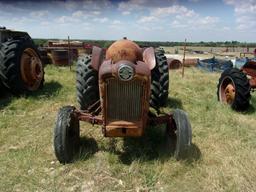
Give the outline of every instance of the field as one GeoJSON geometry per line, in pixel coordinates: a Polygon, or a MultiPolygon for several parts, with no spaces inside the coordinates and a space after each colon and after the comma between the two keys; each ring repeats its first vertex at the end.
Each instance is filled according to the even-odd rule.
{"type": "MultiPolygon", "coordinates": [[[[214,47],[194,46],[187,46],[186,49],[186,58],[194,58],[205,59],[214,57],[222,59],[226,59],[231,60],[237,58],[235,57],[240,57],[240,53],[248,52],[247,51],[247,49],[242,47],[228,47],[228,52],[227,49],[226,51],[227,47],[214,47]],[[204,53],[198,54],[199,53],[194,53],[194,51],[199,51],[204,53]]],[[[171,47],[162,47],[166,52],[168,57],[172,58],[173,57],[177,59],[182,60],[184,51],[183,52],[184,47],[180,46],[175,46],[171,47]]],[[[251,54],[246,54],[245,57],[250,57],[248,58],[255,57],[251,54]]],[[[249,52],[253,54],[254,48],[249,48],[249,52]]],[[[244,55],[242,54],[241,56],[243,57],[244,55]]]]}
{"type": "Polygon", "coordinates": [[[163,127],[148,127],[146,135],[142,138],[134,139],[130,138],[124,139],[120,138],[116,139],[103,138],[100,127],[82,123],[80,157],[73,164],[61,165],[56,159],[53,149],[53,129],[57,112],[60,107],[69,104],[76,105],[74,65],[71,72],[68,68],[57,67],[48,65],[45,70],[45,87],[38,92],[28,96],[23,96],[18,98],[8,95],[0,99],[0,191],[111,191],[256,191],[256,112],[256,93],[252,94],[252,104],[247,112],[239,113],[232,110],[228,107],[217,102],[216,93],[216,86],[220,74],[203,72],[193,68],[185,68],[185,77],[181,78],[180,71],[170,71],[169,102],[164,111],[170,111],[176,108],[181,108],[188,112],[191,121],[193,132],[193,143],[191,152],[185,160],[177,161],[171,156],[166,155],[164,148],[164,142],[163,127]]]}

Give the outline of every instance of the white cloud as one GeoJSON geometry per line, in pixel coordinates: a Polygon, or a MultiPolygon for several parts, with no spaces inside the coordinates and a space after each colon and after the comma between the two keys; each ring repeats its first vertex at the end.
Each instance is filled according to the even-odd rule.
{"type": "Polygon", "coordinates": [[[102,13],[99,11],[93,11],[92,13],[95,15],[100,15],[102,13]]]}
{"type": "Polygon", "coordinates": [[[225,3],[234,7],[234,11],[236,16],[237,29],[241,31],[252,31],[256,32],[256,0],[224,0],[225,3]]]}
{"type": "Polygon", "coordinates": [[[41,18],[47,17],[49,15],[49,11],[45,10],[40,10],[42,11],[34,11],[30,13],[31,18],[32,17],[41,18]]]}
{"type": "Polygon", "coordinates": [[[141,23],[147,23],[152,22],[157,20],[157,18],[153,16],[144,16],[142,17],[136,22],[141,23]]]}
{"type": "Polygon", "coordinates": [[[93,21],[101,23],[105,23],[109,21],[110,20],[106,17],[102,17],[104,18],[94,18],[93,21]]]}
{"type": "Polygon", "coordinates": [[[79,18],[84,16],[83,11],[79,10],[74,12],[73,11],[72,17],[74,17],[79,18]]]}
{"type": "Polygon", "coordinates": [[[49,26],[50,24],[50,22],[46,21],[42,21],[40,24],[40,25],[45,26],[49,26]]]}
{"type": "Polygon", "coordinates": [[[127,0],[129,1],[121,2],[118,4],[118,9],[122,11],[128,12],[132,12],[136,10],[141,10],[145,8],[145,6],[149,6],[150,1],[148,0],[127,0]]]}
{"type": "Polygon", "coordinates": [[[197,14],[194,11],[189,9],[184,6],[176,5],[171,6],[162,8],[157,8],[151,11],[151,14],[155,16],[160,17],[168,16],[174,14],[183,15],[181,16],[190,17],[194,16],[197,14]]]}
{"type": "Polygon", "coordinates": [[[70,24],[77,23],[81,22],[81,20],[77,18],[70,16],[62,16],[57,18],[56,17],[55,22],[57,22],[59,24],[70,24]]]}
{"type": "Polygon", "coordinates": [[[196,3],[200,1],[201,0],[187,0],[190,2],[196,3]]]}
{"type": "Polygon", "coordinates": [[[130,15],[132,13],[129,11],[124,11],[123,10],[122,15],[130,15]]]}
{"type": "Polygon", "coordinates": [[[119,20],[114,20],[112,23],[112,24],[117,25],[121,24],[121,21],[119,20]]]}

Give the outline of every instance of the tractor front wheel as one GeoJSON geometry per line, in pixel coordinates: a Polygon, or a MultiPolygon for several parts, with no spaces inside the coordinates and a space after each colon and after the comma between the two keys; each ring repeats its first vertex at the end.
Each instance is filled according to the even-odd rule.
{"type": "Polygon", "coordinates": [[[176,109],[173,114],[173,121],[171,125],[167,125],[166,133],[167,139],[168,148],[170,149],[174,148],[174,156],[177,160],[181,159],[185,157],[191,145],[192,139],[192,131],[190,123],[187,115],[184,111],[177,109],[176,109]],[[169,146],[169,145],[173,145],[174,146],[169,146]]]}
{"type": "Polygon", "coordinates": [[[231,68],[233,69],[228,69],[224,71],[221,75],[217,88],[217,94],[218,100],[224,103],[228,104],[235,110],[242,111],[247,109],[249,105],[249,101],[251,96],[250,93],[250,86],[249,81],[246,76],[243,72],[235,68],[231,68]]]}
{"type": "Polygon", "coordinates": [[[55,154],[60,163],[64,164],[67,163],[71,163],[79,149],[80,137],[79,121],[77,117],[75,116],[74,112],[75,108],[71,106],[65,106],[59,110],[57,118],[56,125],[54,129],[54,146],[55,154]]]}

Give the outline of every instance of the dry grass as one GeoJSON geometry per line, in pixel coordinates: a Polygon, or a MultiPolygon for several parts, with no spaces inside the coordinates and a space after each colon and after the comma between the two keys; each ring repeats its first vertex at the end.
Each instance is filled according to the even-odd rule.
{"type": "MultiPolygon", "coordinates": [[[[226,58],[231,59],[235,59],[236,57],[240,57],[240,53],[247,52],[247,49],[242,47],[229,48],[229,50],[230,51],[226,52],[226,47],[203,47],[187,46],[186,57],[189,58],[201,58],[199,59],[212,58],[214,55],[216,58],[220,58],[222,59],[226,58]],[[206,53],[202,54],[195,54],[190,51],[203,51],[206,53]]],[[[178,55],[179,53],[181,57],[179,58],[183,58],[183,51],[184,47],[180,46],[176,46],[172,47],[163,47],[167,54],[175,54],[175,51],[178,51],[178,55]]],[[[249,52],[253,53],[254,49],[255,48],[251,48],[250,47],[249,52]]],[[[249,57],[253,57],[253,55],[251,54],[247,54],[244,56],[249,57]]]]}
{"type": "Polygon", "coordinates": [[[245,113],[238,113],[233,111],[228,107],[217,102],[216,95],[216,85],[220,74],[202,72],[194,68],[185,69],[185,78],[181,79],[180,71],[170,71],[170,98],[167,106],[164,110],[169,111],[177,107],[184,109],[189,114],[193,130],[193,144],[191,153],[186,160],[177,162],[172,156],[168,157],[163,151],[163,138],[162,127],[149,128],[145,137],[137,139],[110,139],[102,137],[100,127],[82,123],[82,147],[79,159],[72,164],[64,165],[59,164],[54,155],[52,143],[53,128],[58,108],[64,105],[71,104],[76,105],[75,86],[75,73],[67,68],[57,68],[49,65],[46,69],[46,81],[45,88],[39,92],[30,96],[1,98],[0,105],[0,173],[1,177],[0,184],[1,191],[256,191],[256,150],[256,128],[256,95],[253,93],[251,108],[245,113]]]}

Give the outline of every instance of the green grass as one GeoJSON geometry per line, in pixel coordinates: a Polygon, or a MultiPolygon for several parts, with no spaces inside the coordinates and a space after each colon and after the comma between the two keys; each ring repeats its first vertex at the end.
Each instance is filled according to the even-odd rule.
{"type": "Polygon", "coordinates": [[[150,127],[144,137],[135,139],[127,138],[108,139],[103,137],[99,126],[92,126],[86,123],[81,123],[82,148],[80,154],[80,158],[72,164],[62,165],[57,161],[53,151],[52,143],[53,137],[53,129],[57,112],[60,107],[69,104],[76,105],[75,84],[75,73],[67,68],[57,68],[53,66],[46,66],[45,88],[32,95],[18,98],[11,96],[0,99],[0,191],[143,191],[256,191],[256,113],[256,94],[252,94],[252,105],[246,113],[240,113],[233,111],[228,107],[217,102],[216,95],[216,85],[220,74],[202,72],[194,68],[185,69],[185,77],[181,78],[180,71],[170,71],[170,96],[168,106],[163,111],[170,111],[176,108],[181,108],[189,113],[193,131],[193,143],[191,152],[186,160],[177,161],[171,156],[165,154],[163,148],[163,127],[150,127]]]}

